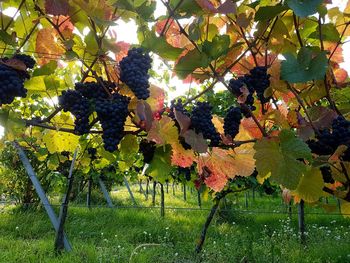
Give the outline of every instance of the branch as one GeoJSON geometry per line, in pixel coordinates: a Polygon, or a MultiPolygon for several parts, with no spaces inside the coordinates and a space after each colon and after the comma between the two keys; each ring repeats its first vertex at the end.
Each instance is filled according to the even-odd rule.
{"type": "Polygon", "coordinates": [[[304,46],[303,43],[299,30],[299,26],[297,20],[297,18],[294,12],[293,15],[293,19],[294,25],[296,32],[299,43],[302,48],[304,46]]]}

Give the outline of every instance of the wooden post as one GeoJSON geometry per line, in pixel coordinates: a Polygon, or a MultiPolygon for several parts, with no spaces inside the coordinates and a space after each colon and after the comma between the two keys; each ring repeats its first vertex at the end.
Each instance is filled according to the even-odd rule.
{"type": "Polygon", "coordinates": [[[305,241],[305,224],[304,207],[304,200],[300,200],[300,202],[298,206],[298,222],[300,237],[301,243],[304,243],[305,241]]]}
{"type": "MultiPolygon", "coordinates": [[[[17,142],[13,142],[14,147],[17,149],[19,157],[29,177],[32,182],[35,189],[44,207],[55,230],[58,231],[59,225],[59,223],[55,213],[53,209],[50,204],[50,203],[43,190],[37,177],[25,153],[21,147],[17,142]]],[[[72,248],[65,234],[63,232],[63,240],[66,251],[70,251],[73,249],[72,248]]]]}
{"type": "Polygon", "coordinates": [[[90,176],[88,180],[88,185],[87,200],[87,206],[90,210],[91,208],[91,199],[92,183],[92,177],[90,176]]]}
{"type": "Polygon", "coordinates": [[[61,252],[64,248],[64,224],[65,224],[68,212],[69,197],[73,186],[73,179],[74,181],[73,172],[74,166],[77,156],[78,149],[76,149],[74,153],[69,172],[68,179],[68,184],[66,193],[64,197],[63,198],[62,204],[60,208],[59,219],[58,218],[59,224],[58,229],[56,235],[55,244],[55,248],[56,252],[61,252]]]}
{"type": "Polygon", "coordinates": [[[147,177],[146,184],[146,189],[145,196],[146,202],[148,200],[149,188],[149,180],[147,177]]]}
{"type": "Polygon", "coordinates": [[[174,197],[176,193],[175,190],[175,182],[172,183],[172,189],[173,195],[174,197]]]}
{"type": "Polygon", "coordinates": [[[168,195],[169,191],[169,183],[170,182],[166,181],[166,192],[168,195]]]}
{"type": "Polygon", "coordinates": [[[197,192],[197,196],[198,204],[199,208],[201,208],[201,195],[199,189],[197,192]]]}
{"type": "Polygon", "coordinates": [[[161,211],[161,217],[164,217],[165,215],[165,204],[164,189],[163,184],[159,183],[160,184],[161,196],[161,208],[160,213],[161,211]]]}
{"type": "Polygon", "coordinates": [[[155,181],[153,181],[153,185],[152,200],[152,205],[155,206],[156,191],[156,186],[157,182],[155,181]]]}
{"type": "Polygon", "coordinates": [[[245,193],[245,208],[248,208],[248,199],[247,190],[245,193]]]}
{"type": "Polygon", "coordinates": [[[186,189],[186,185],[184,183],[183,186],[183,195],[184,201],[187,201],[186,189]]]}

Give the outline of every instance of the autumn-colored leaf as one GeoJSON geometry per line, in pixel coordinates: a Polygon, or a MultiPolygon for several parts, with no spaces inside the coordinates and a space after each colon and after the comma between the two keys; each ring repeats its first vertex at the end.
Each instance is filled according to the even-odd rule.
{"type": "Polygon", "coordinates": [[[65,16],[69,14],[69,1],[65,0],[45,0],[45,10],[47,14],[50,14],[56,16],[63,15],[65,16]]]}
{"type": "Polygon", "coordinates": [[[241,125],[243,126],[244,130],[245,130],[254,138],[262,138],[263,135],[262,134],[260,130],[257,126],[253,119],[251,118],[243,118],[241,121],[241,125]]]}
{"type": "Polygon", "coordinates": [[[140,121],[143,122],[145,130],[148,131],[151,129],[153,120],[153,116],[151,108],[147,102],[142,100],[141,100],[137,102],[136,111],[136,113],[140,121]]]}
{"type": "Polygon", "coordinates": [[[126,56],[127,56],[128,51],[130,48],[130,44],[123,41],[120,41],[115,43],[116,49],[119,52],[115,53],[115,59],[118,63],[119,62],[126,56]]]}
{"type": "Polygon", "coordinates": [[[150,91],[150,95],[149,97],[146,101],[150,107],[153,114],[161,112],[163,110],[164,106],[165,93],[163,89],[159,87],[152,84],[151,84],[149,89],[150,91]]]}
{"type": "Polygon", "coordinates": [[[190,167],[196,159],[193,150],[189,149],[190,150],[185,150],[182,145],[178,142],[174,142],[171,146],[172,146],[172,152],[171,159],[172,165],[174,165],[186,168],[186,167],[190,167]]]}
{"type": "Polygon", "coordinates": [[[171,144],[176,143],[178,140],[178,131],[173,120],[170,117],[164,116],[159,120],[155,120],[152,122],[152,126],[148,133],[147,139],[150,141],[154,141],[155,143],[160,145],[171,144]]]}
{"type": "Polygon", "coordinates": [[[197,134],[194,130],[190,129],[191,130],[187,130],[183,135],[184,139],[185,137],[185,142],[190,145],[193,150],[199,153],[206,153],[208,148],[208,145],[202,134],[203,133],[197,134]]]}
{"type": "Polygon", "coordinates": [[[21,60],[15,59],[9,59],[5,61],[1,61],[1,65],[2,64],[8,65],[7,66],[17,70],[24,71],[26,71],[27,68],[25,64],[21,60]]]}
{"type": "Polygon", "coordinates": [[[57,38],[58,40],[57,32],[52,28],[42,28],[37,34],[36,42],[36,46],[35,50],[39,58],[38,63],[41,66],[51,61],[52,60],[59,60],[66,50],[59,44],[57,38]]]}

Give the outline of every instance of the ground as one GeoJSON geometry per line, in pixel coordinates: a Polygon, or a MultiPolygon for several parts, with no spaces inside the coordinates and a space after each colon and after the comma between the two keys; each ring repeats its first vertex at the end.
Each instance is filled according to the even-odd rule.
{"type": "MultiPolygon", "coordinates": [[[[156,208],[133,208],[125,188],[120,187],[112,195],[114,203],[125,207],[123,208],[111,209],[103,207],[86,208],[83,203],[73,203],[70,209],[66,225],[66,233],[73,247],[73,252],[56,256],[53,251],[54,231],[43,209],[39,208],[24,211],[12,206],[0,207],[0,262],[122,262],[211,262],[215,263],[238,262],[350,262],[350,220],[337,215],[337,211],[327,215],[320,207],[306,207],[306,215],[307,239],[304,245],[300,245],[297,227],[296,207],[293,207],[293,214],[291,218],[288,216],[287,209],[279,197],[272,197],[256,195],[254,200],[251,193],[248,199],[248,208],[246,208],[244,195],[227,197],[226,208],[222,205],[221,210],[210,227],[202,253],[198,255],[194,254],[195,244],[210,207],[210,200],[203,201],[203,209],[198,209],[196,191],[187,191],[187,203],[183,199],[183,194],[178,186],[175,197],[169,187],[169,193],[165,195],[165,203],[168,208],[164,218],[160,217],[158,193],[156,208]],[[173,209],[174,207],[193,208],[193,210],[173,209]]],[[[133,190],[139,206],[147,207],[151,205],[151,195],[146,202],[143,194],[138,193],[138,187],[134,185],[133,190]]],[[[329,203],[336,204],[334,198],[329,198],[329,203]]]]}

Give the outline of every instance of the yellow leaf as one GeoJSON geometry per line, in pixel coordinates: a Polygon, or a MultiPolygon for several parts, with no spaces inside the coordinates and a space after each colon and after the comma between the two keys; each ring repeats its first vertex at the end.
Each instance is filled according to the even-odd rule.
{"type": "Polygon", "coordinates": [[[179,166],[184,168],[189,167],[192,165],[196,158],[192,149],[185,150],[183,147],[179,142],[176,142],[171,145],[172,146],[172,150],[171,161],[172,165],[174,165],[179,166]]]}
{"type": "Polygon", "coordinates": [[[57,131],[49,130],[51,131],[46,131],[46,132],[43,137],[43,141],[46,145],[47,148],[50,153],[53,153],[65,151],[74,152],[74,151],[79,144],[79,136],[78,136],[68,133],[57,131]]]}
{"type": "Polygon", "coordinates": [[[223,126],[224,122],[223,118],[220,117],[216,115],[213,115],[212,121],[216,129],[220,134],[224,134],[224,130],[223,126]]]}
{"type": "Polygon", "coordinates": [[[294,192],[297,195],[306,202],[315,202],[319,200],[319,198],[323,196],[323,191],[324,183],[320,169],[316,168],[312,168],[306,172],[301,178],[298,186],[294,192]]]}
{"type": "Polygon", "coordinates": [[[149,141],[153,141],[160,145],[171,144],[176,143],[178,140],[178,131],[173,120],[169,117],[165,116],[159,120],[155,120],[152,122],[152,126],[149,132],[147,137],[149,141]]]}
{"type": "Polygon", "coordinates": [[[350,202],[348,202],[342,201],[341,204],[341,213],[342,213],[344,217],[350,217],[350,202]]]}

